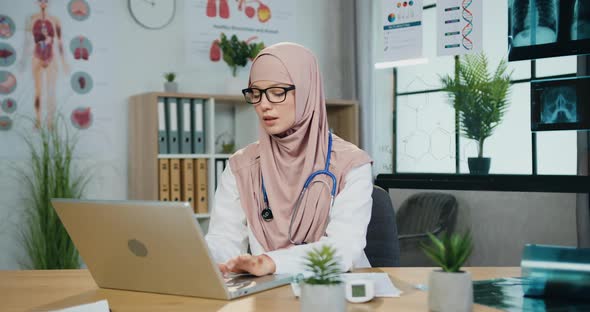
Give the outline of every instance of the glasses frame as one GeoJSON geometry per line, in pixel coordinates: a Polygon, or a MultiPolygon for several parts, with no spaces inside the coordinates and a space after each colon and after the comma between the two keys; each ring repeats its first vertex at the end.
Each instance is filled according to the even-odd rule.
{"type": "Polygon", "coordinates": [[[261,102],[262,98],[262,94],[265,94],[264,95],[269,102],[272,103],[276,104],[284,102],[286,100],[286,96],[288,92],[288,91],[295,90],[295,85],[291,85],[287,87],[275,86],[264,89],[254,88],[248,88],[242,89],[242,93],[247,103],[252,104],[250,105],[255,105],[261,102]],[[275,102],[269,99],[267,92],[267,90],[271,89],[275,89],[273,88],[277,88],[285,90],[284,97],[281,101],[277,102],[275,102]],[[252,92],[252,90],[257,90],[261,92],[261,94],[260,99],[256,102],[249,102],[247,98],[246,97],[246,93],[248,92],[252,92]]]}

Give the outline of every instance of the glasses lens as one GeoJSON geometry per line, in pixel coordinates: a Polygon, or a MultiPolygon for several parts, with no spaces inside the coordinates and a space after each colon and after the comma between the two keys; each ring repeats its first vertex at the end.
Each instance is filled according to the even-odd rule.
{"type": "Polygon", "coordinates": [[[274,87],[276,88],[271,88],[267,89],[266,94],[268,98],[269,101],[275,103],[279,103],[284,101],[286,96],[286,93],[284,89],[279,87],[274,87]]]}
{"type": "Polygon", "coordinates": [[[244,94],[245,100],[249,103],[256,103],[260,101],[261,94],[260,90],[256,89],[250,89],[244,92],[244,94]]]}

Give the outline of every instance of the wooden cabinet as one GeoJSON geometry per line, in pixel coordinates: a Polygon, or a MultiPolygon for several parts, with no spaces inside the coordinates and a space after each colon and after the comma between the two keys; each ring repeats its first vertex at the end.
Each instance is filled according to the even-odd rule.
{"type": "MultiPolygon", "coordinates": [[[[174,93],[162,93],[157,92],[134,95],[130,97],[128,114],[129,118],[128,141],[128,199],[147,200],[158,200],[158,159],[167,158],[192,159],[207,159],[208,205],[210,212],[214,205],[215,179],[215,160],[220,159],[226,159],[232,154],[223,152],[223,144],[233,140],[235,147],[233,151],[237,150],[258,139],[258,123],[254,109],[251,105],[246,103],[242,96],[174,93]],[[158,101],[163,98],[203,100],[204,106],[203,118],[204,124],[205,152],[198,154],[187,153],[179,154],[159,154],[158,149],[158,101]]],[[[356,101],[350,100],[327,100],[327,108],[329,125],[333,132],[346,140],[358,145],[359,133],[358,128],[358,105],[356,101]]],[[[207,218],[208,214],[198,215],[197,218],[207,218]]]]}

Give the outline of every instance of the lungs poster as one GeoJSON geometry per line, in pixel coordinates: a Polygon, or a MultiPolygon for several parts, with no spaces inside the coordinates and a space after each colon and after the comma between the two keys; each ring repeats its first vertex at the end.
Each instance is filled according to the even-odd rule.
{"type": "Polygon", "coordinates": [[[437,5],[437,56],[452,55],[459,55],[482,51],[482,28],[483,24],[482,17],[482,0],[438,0],[437,5]]]}
{"type": "Polygon", "coordinates": [[[185,0],[185,7],[186,63],[202,70],[221,72],[225,71],[229,77],[233,74],[223,59],[223,52],[219,44],[223,32],[229,40],[234,34],[240,42],[241,41],[248,43],[262,43],[266,46],[283,41],[295,41],[295,13],[296,5],[295,1],[269,0],[185,0]]]}
{"type": "Polygon", "coordinates": [[[36,0],[13,4],[3,1],[0,5],[0,128],[0,158],[15,157],[24,153],[26,148],[22,138],[35,133],[42,127],[52,127],[58,123],[54,117],[59,114],[59,123],[66,126],[71,135],[78,137],[78,147],[91,154],[106,153],[104,147],[99,149],[113,137],[110,110],[115,102],[112,98],[112,67],[107,66],[115,60],[113,35],[115,27],[109,20],[114,13],[113,1],[66,0],[36,0]]]}

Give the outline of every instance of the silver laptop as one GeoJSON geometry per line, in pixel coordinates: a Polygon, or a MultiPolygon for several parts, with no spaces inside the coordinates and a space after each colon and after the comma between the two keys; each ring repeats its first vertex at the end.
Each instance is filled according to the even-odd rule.
{"type": "Polygon", "coordinates": [[[251,275],[235,275],[224,277],[213,260],[191,207],[189,203],[146,201],[114,201],[53,199],[52,203],[65,227],[98,286],[104,288],[131,290],[221,299],[232,299],[287,284],[291,281],[291,277],[284,275],[272,275],[261,277],[255,277],[251,275]]]}

